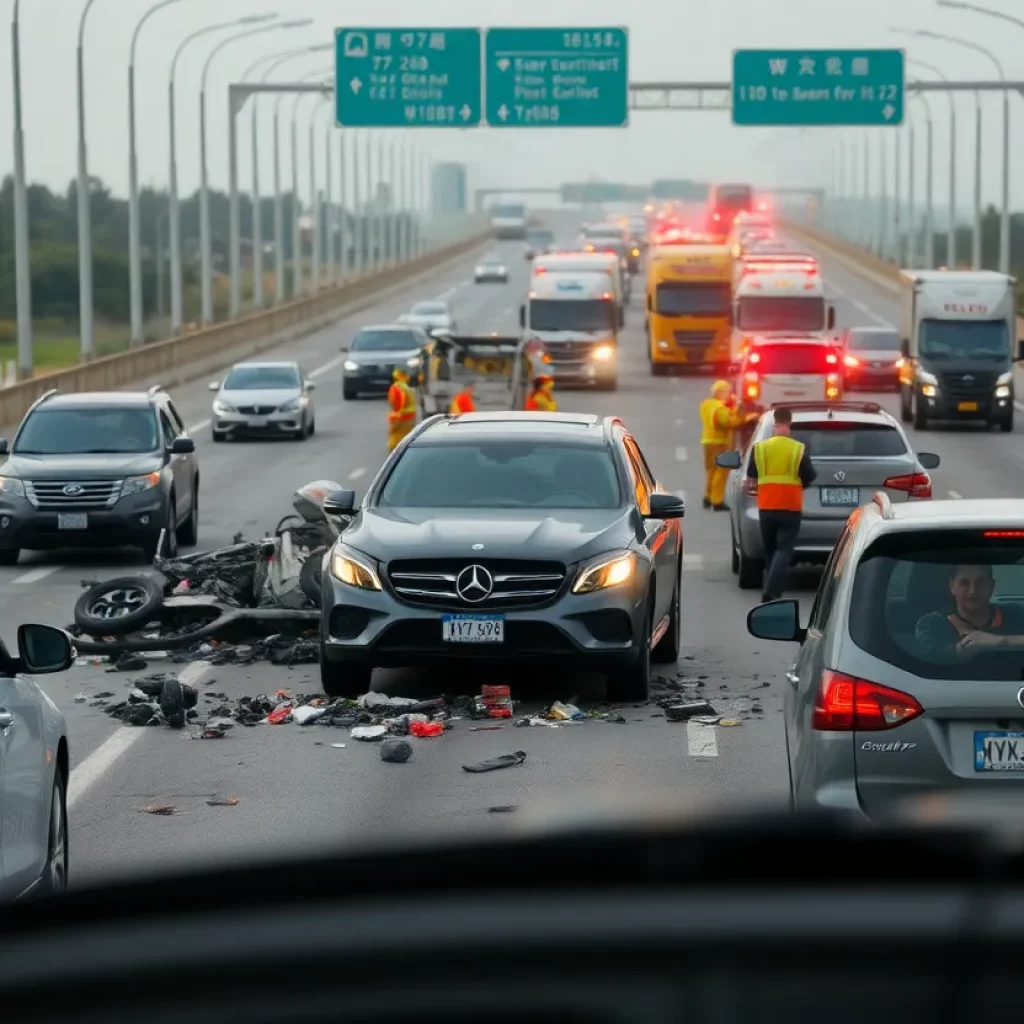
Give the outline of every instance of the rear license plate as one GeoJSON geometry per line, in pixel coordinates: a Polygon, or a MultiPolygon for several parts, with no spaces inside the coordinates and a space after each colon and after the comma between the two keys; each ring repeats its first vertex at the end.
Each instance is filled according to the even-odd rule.
{"type": "Polygon", "coordinates": [[[974,412],[978,411],[978,403],[973,401],[964,401],[958,403],[958,411],[963,412],[974,412]]]}
{"type": "Polygon", "coordinates": [[[859,488],[821,487],[821,505],[837,507],[843,506],[854,507],[859,505],[859,488]]]}
{"type": "Polygon", "coordinates": [[[268,420],[264,417],[250,417],[247,421],[247,426],[254,428],[263,428],[267,426],[268,420]]]}
{"type": "Polygon", "coordinates": [[[87,513],[58,513],[58,529],[65,530],[83,530],[88,528],[88,517],[87,513]]]}
{"type": "Polygon", "coordinates": [[[442,638],[444,642],[463,643],[502,643],[504,639],[504,616],[492,616],[465,614],[449,614],[442,616],[442,638]]]}
{"type": "Polygon", "coordinates": [[[975,735],[975,770],[979,772],[1024,772],[1024,731],[1003,731],[999,732],[977,731],[975,735]]]}

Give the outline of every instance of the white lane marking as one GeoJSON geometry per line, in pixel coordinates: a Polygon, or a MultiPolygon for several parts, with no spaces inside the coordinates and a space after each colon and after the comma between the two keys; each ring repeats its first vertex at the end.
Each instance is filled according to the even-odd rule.
{"type": "Polygon", "coordinates": [[[62,566],[56,565],[38,567],[27,571],[12,580],[12,584],[31,584],[43,579],[62,568],[62,566]]]}
{"type": "Polygon", "coordinates": [[[963,497],[962,494],[955,490],[950,490],[946,493],[948,493],[949,498],[956,500],[962,500],[963,497]]]}
{"type": "Polygon", "coordinates": [[[680,446],[675,449],[675,457],[677,461],[687,461],[688,457],[687,447],[680,446]]]}
{"type": "MultiPolygon", "coordinates": [[[[147,733],[147,728],[122,725],[102,744],[72,770],[66,801],[68,809],[100,778],[111,768],[120,757],[147,733]]],[[[195,685],[212,666],[210,662],[196,661],[187,665],[179,675],[179,681],[187,685],[195,685]]]]}
{"type": "Polygon", "coordinates": [[[689,757],[718,757],[716,727],[691,721],[687,723],[687,743],[689,757]]]}
{"type": "Polygon", "coordinates": [[[438,301],[446,301],[464,287],[474,282],[467,280],[456,284],[438,296],[438,301]]]}
{"type": "Polygon", "coordinates": [[[887,328],[894,329],[894,325],[871,309],[864,303],[850,295],[837,285],[832,280],[826,279],[826,286],[838,296],[848,302],[863,314],[879,325],[887,328]]]}
{"type": "Polygon", "coordinates": [[[348,479],[353,481],[358,479],[365,475],[366,471],[366,467],[360,467],[355,469],[348,475],[348,479]]]}
{"type": "Polygon", "coordinates": [[[343,363],[346,357],[344,354],[330,360],[326,363],[309,372],[307,376],[311,379],[315,379],[320,376],[334,369],[343,363]]]}
{"type": "Polygon", "coordinates": [[[186,427],[187,433],[190,434],[195,434],[211,426],[212,420],[208,418],[186,427]]]}
{"type": "Polygon", "coordinates": [[[676,418],[675,421],[675,426],[678,427],[682,427],[685,421],[681,418],[676,418]]]}
{"type": "Polygon", "coordinates": [[[698,553],[692,554],[688,554],[684,553],[683,558],[683,569],[689,571],[701,571],[704,567],[704,556],[698,553]]]}

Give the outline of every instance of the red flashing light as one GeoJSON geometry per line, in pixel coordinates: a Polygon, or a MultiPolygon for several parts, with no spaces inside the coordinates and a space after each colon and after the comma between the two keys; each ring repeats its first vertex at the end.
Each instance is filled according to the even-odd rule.
{"type": "Polygon", "coordinates": [[[812,717],[812,728],[818,731],[883,731],[895,728],[922,715],[925,710],[914,697],[898,690],[829,670],[824,670],[812,717]]]}
{"type": "Polygon", "coordinates": [[[757,352],[753,352],[749,357],[748,363],[753,364],[758,364],[761,360],[761,355],[757,352]]]}
{"type": "Polygon", "coordinates": [[[829,365],[838,365],[839,360],[837,353],[827,353],[825,362],[829,365]]]}
{"type": "Polygon", "coordinates": [[[992,530],[983,532],[983,537],[989,539],[1015,539],[1024,538],[1024,530],[992,530]]]}
{"type": "Polygon", "coordinates": [[[932,483],[930,477],[927,473],[913,473],[887,478],[883,484],[884,488],[905,492],[912,498],[928,499],[932,498],[932,483]]]}

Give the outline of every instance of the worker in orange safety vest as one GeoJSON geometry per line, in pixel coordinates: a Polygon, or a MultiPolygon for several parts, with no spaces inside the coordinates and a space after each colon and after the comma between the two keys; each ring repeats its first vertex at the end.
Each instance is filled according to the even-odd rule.
{"type": "Polygon", "coordinates": [[[476,412],[476,407],[474,396],[474,382],[470,381],[465,383],[461,390],[453,396],[449,409],[449,415],[458,415],[476,412]]]}
{"type": "Polygon", "coordinates": [[[388,417],[388,451],[391,452],[412,430],[416,422],[416,400],[415,393],[409,382],[409,375],[402,369],[396,367],[393,373],[393,382],[388,391],[388,401],[390,409],[388,417]]]}
{"type": "Polygon", "coordinates": [[[536,411],[557,412],[557,404],[554,397],[554,377],[543,375],[535,378],[533,382],[534,388],[527,398],[525,404],[525,411],[536,411]]]}

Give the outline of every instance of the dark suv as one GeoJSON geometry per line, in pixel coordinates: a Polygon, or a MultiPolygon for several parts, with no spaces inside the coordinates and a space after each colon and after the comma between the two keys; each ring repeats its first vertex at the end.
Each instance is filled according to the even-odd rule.
{"type": "Polygon", "coordinates": [[[63,394],[53,389],[35,402],[23,420],[12,443],[0,438],[0,455],[8,457],[0,469],[0,565],[15,565],[21,549],[138,546],[152,559],[166,527],[162,555],[174,555],[179,544],[197,544],[199,470],[194,444],[168,394],[158,386],[142,393],[122,392],[63,394]]]}
{"type": "Polygon", "coordinates": [[[679,655],[683,501],[658,486],[636,442],[619,419],[573,414],[512,412],[430,417],[386,460],[357,511],[354,491],[335,492],[324,507],[331,514],[355,517],[324,562],[320,660],[322,684],[328,695],[352,695],[367,691],[373,668],[413,665],[430,660],[526,660],[609,674],[609,700],[642,700],[648,695],[651,661],[673,663],[679,655]]]}

